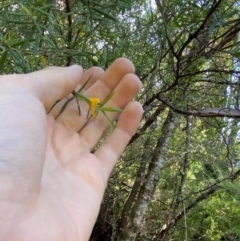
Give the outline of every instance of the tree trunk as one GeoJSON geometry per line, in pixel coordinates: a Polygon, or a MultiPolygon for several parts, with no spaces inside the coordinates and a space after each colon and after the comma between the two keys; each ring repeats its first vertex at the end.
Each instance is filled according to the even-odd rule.
{"type": "MultiPolygon", "coordinates": [[[[148,161],[151,154],[152,153],[146,152],[144,152],[142,156],[141,162],[138,171],[134,184],[131,191],[129,195],[122,211],[121,216],[120,227],[125,223],[127,222],[128,218],[128,216],[136,199],[137,196],[143,180],[145,175],[146,167],[148,161]]],[[[149,134],[149,136],[145,143],[144,148],[146,150],[148,150],[150,148],[151,142],[151,137],[149,134]]]]}
{"type": "Polygon", "coordinates": [[[172,135],[177,125],[178,121],[178,115],[169,110],[168,116],[162,128],[162,134],[158,141],[157,145],[151,156],[151,159],[147,174],[142,184],[138,195],[135,202],[132,206],[132,208],[128,215],[128,218],[124,217],[125,222],[120,226],[119,231],[118,240],[125,241],[134,241],[148,206],[154,193],[159,180],[161,175],[161,172],[167,162],[166,157],[172,135]]]}

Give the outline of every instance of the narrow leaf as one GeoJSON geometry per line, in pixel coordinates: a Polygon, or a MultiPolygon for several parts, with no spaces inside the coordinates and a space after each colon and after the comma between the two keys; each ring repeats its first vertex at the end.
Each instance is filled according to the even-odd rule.
{"type": "Polygon", "coordinates": [[[11,23],[20,24],[32,24],[32,21],[28,21],[14,20],[6,20],[7,23],[11,23]]]}
{"type": "Polygon", "coordinates": [[[109,124],[110,128],[110,129],[112,132],[114,128],[113,123],[108,116],[103,110],[101,110],[103,114],[106,118],[109,124]]]}
{"type": "Polygon", "coordinates": [[[80,89],[79,88],[78,92],[81,92],[85,87],[86,86],[93,75],[92,73],[90,76],[80,89]]]}
{"type": "Polygon", "coordinates": [[[63,112],[66,108],[70,101],[71,101],[76,97],[72,97],[66,101],[62,107],[60,111],[59,116],[62,112],[63,114],[63,112]]]}
{"type": "Polygon", "coordinates": [[[47,4],[42,7],[38,9],[40,10],[45,10],[55,6],[54,4],[47,4]]]}
{"type": "MultiPolygon", "coordinates": [[[[23,45],[25,43],[26,39],[22,39],[24,40],[21,40],[17,42],[10,44],[11,47],[15,47],[23,45]]],[[[35,41],[35,39],[30,39],[29,42],[35,41]]]]}
{"type": "Polygon", "coordinates": [[[40,6],[41,5],[47,1],[45,0],[41,0],[37,1],[34,5],[36,7],[40,6]]]}
{"type": "Polygon", "coordinates": [[[79,93],[75,91],[73,91],[72,94],[77,98],[80,100],[82,100],[89,104],[90,104],[90,103],[89,99],[80,93],[79,93]]]}
{"type": "Polygon", "coordinates": [[[101,103],[100,107],[104,106],[113,96],[114,94],[114,92],[111,92],[105,100],[101,103]]]}
{"type": "Polygon", "coordinates": [[[1,57],[0,62],[0,70],[2,70],[6,59],[7,57],[8,51],[6,50],[4,50],[1,57]]]}
{"type": "Polygon", "coordinates": [[[81,112],[79,100],[76,98],[76,100],[78,108],[79,116],[81,116],[81,112]]]}
{"type": "Polygon", "coordinates": [[[106,16],[105,17],[110,19],[116,22],[118,22],[118,19],[112,15],[98,8],[93,7],[91,8],[102,15],[106,16]]]}
{"type": "Polygon", "coordinates": [[[62,100],[59,100],[57,101],[52,105],[50,109],[47,113],[48,115],[50,113],[52,109],[56,106],[56,104],[60,102],[62,100]]]}
{"type": "Polygon", "coordinates": [[[118,108],[104,107],[102,108],[101,109],[101,110],[109,112],[122,112],[122,109],[118,108]]]}
{"type": "Polygon", "coordinates": [[[90,114],[90,106],[87,113],[87,120],[89,118],[90,114]]]}

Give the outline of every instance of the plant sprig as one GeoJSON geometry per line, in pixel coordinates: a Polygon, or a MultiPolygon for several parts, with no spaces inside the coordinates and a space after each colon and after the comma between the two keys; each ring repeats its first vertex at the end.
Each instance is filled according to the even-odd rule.
{"type": "MultiPolygon", "coordinates": [[[[114,123],[113,122],[109,117],[106,112],[122,112],[122,109],[118,108],[106,107],[105,104],[110,101],[114,94],[112,91],[102,103],[97,97],[93,97],[89,98],[82,94],[82,91],[85,87],[91,78],[92,74],[78,91],[72,91],[73,96],[68,99],[64,104],[61,109],[59,113],[59,116],[64,111],[69,103],[74,99],[76,100],[78,108],[79,116],[81,116],[81,112],[80,101],[83,101],[89,105],[88,113],[86,118],[90,120],[91,117],[96,118],[100,112],[105,116],[106,120],[107,120],[111,130],[112,131],[114,127],[114,123]]],[[[60,102],[62,100],[57,100],[54,104],[50,109],[48,113],[54,108],[56,104],[60,102]]]]}

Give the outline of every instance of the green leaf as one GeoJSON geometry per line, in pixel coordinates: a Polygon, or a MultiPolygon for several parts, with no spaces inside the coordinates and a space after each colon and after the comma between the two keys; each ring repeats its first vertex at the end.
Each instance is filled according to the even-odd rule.
{"type": "Polygon", "coordinates": [[[238,9],[234,9],[233,11],[229,12],[225,15],[222,17],[226,19],[231,18],[235,15],[237,15],[238,17],[240,10],[238,9]]]}
{"type": "Polygon", "coordinates": [[[60,102],[62,100],[59,100],[55,102],[51,107],[47,113],[48,115],[52,109],[56,106],[56,104],[60,102]]]}
{"type": "Polygon", "coordinates": [[[41,5],[47,1],[45,0],[41,0],[37,1],[34,5],[36,7],[40,6],[41,5]]]}
{"type": "Polygon", "coordinates": [[[32,27],[32,28],[28,33],[25,39],[25,41],[22,47],[24,50],[28,45],[29,41],[32,39],[34,32],[34,30],[35,26],[32,27]]]}
{"type": "Polygon", "coordinates": [[[103,107],[102,109],[101,107],[101,110],[109,112],[122,112],[122,109],[118,108],[107,107],[103,107]]]}
{"type": "Polygon", "coordinates": [[[110,130],[113,131],[114,127],[113,123],[108,116],[102,109],[101,111],[106,118],[110,127],[110,130]]]}
{"type": "Polygon", "coordinates": [[[100,107],[104,106],[113,96],[114,94],[114,92],[111,92],[106,99],[102,102],[101,101],[100,107]]]}
{"type": "MultiPolygon", "coordinates": [[[[72,97],[65,102],[60,111],[59,116],[62,112],[63,114],[63,112],[66,108],[70,101],[72,101],[75,97],[74,96],[72,97]]],[[[56,105],[59,101],[57,101],[50,110],[56,105]]]]}
{"type": "Polygon", "coordinates": [[[0,72],[3,68],[4,64],[7,57],[8,51],[6,50],[4,50],[1,57],[0,62],[0,72]]]}
{"type": "Polygon", "coordinates": [[[98,16],[92,16],[92,19],[99,21],[102,21],[104,19],[98,16]]]}
{"type": "Polygon", "coordinates": [[[210,26],[208,32],[210,36],[212,36],[217,23],[215,22],[213,22],[210,26]]]}
{"type": "Polygon", "coordinates": [[[240,59],[240,47],[234,47],[234,48],[230,50],[230,54],[234,57],[238,59],[240,59]]]}
{"type": "Polygon", "coordinates": [[[80,117],[81,115],[81,110],[79,100],[76,98],[77,105],[79,114],[80,117]]]}
{"type": "Polygon", "coordinates": [[[58,47],[57,41],[55,37],[55,34],[53,26],[48,26],[50,27],[46,30],[48,31],[51,38],[56,48],[58,47]]]}
{"type": "MultiPolygon", "coordinates": [[[[24,40],[21,40],[17,42],[10,44],[11,47],[14,47],[21,46],[25,43],[26,39],[22,39],[24,40]]],[[[35,39],[30,39],[29,42],[35,41],[35,39]]]]}
{"type": "Polygon", "coordinates": [[[89,3],[85,0],[80,0],[82,3],[87,5],[89,3]]]}
{"type": "Polygon", "coordinates": [[[55,6],[55,4],[47,4],[42,7],[37,9],[44,11],[42,10],[45,10],[51,8],[55,6]]]}
{"type": "Polygon", "coordinates": [[[19,4],[22,10],[22,11],[26,12],[30,17],[31,15],[31,13],[27,7],[20,2],[19,4]]]}
{"type": "Polygon", "coordinates": [[[39,49],[41,39],[41,35],[40,34],[36,34],[34,47],[33,48],[33,53],[36,54],[37,54],[37,52],[39,49]]]}
{"type": "Polygon", "coordinates": [[[98,62],[90,56],[88,55],[82,55],[84,56],[89,60],[91,61],[93,65],[97,66],[98,64],[98,62]]]}
{"type": "Polygon", "coordinates": [[[90,114],[90,109],[89,107],[87,114],[87,120],[89,118],[90,114]]]}
{"type": "Polygon", "coordinates": [[[76,55],[90,57],[88,56],[93,55],[95,54],[85,51],[79,51],[69,50],[65,50],[64,53],[66,53],[72,56],[76,55]]]}
{"type": "Polygon", "coordinates": [[[90,103],[89,99],[82,94],[75,91],[72,92],[74,96],[80,100],[82,100],[89,104],[90,104],[90,103]]]}
{"type": "Polygon", "coordinates": [[[235,52],[230,54],[232,55],[232,56],[238,59],[240,59],[240,52],[235,52]]]}
{"type": "Polygon", "coordinates": [[[101,14],[102,15],[106,16],[105,17],[110,19],[116,22],[118,22],[118,19],[112,15],[98,8],[92,7],[93,10],[101,14]]]}
{"type": "Polygon", "coordinates": [[[89,78],[87,80],[83,85],[77,92],[81,92],[86,86],[93,75],[92,73],[89,78]]]}
{"type": "Polygon", "coordinates": [[[52,15],[47,12],[42,10],[43,9],[38,8],[34,9],[38,12],[42,13],[44,15],[52,17],[50,16],[52,15]]]}
{"type": "Polygon", "coordinates": [[[18,16],[24,17],[28,17],[28,15],[27,14],[12,12],[8,12],[5,14],[9,15],[18,16]]]}
{"type": "Polygon", "coordinates": [[[32,24],[33,22],[32,21],[28,21],[16,20],[6,20],[7,23],[22,24],[32,24]]]}

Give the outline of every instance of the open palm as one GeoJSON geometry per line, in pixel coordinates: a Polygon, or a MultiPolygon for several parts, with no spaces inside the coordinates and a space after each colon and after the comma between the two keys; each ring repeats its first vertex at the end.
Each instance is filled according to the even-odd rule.
{"type": "MultiPolygon", "coordinates": [[[[40,71],[25,75],[19,75],[1,76],[0,81],[0,218],[0,240],[9,241],[84,241],[88,240],[97,217],[107,181],[117,159],[121,154],[138,126],[142,113],[142,109],[139,103],[131,101],[140,89],[140,80],[133,74],[134,68],[130,61],[123,59],[118,59],[104,72],[99,68],[93,67],[83,73],[81,67],[75,66],[66,68],[50,67],[40,71]],[[88,98],[97,97],[102,101],[114,90],[114,95],[106,105],[123,109],[114,131],[99,144],[99,140],[107,133],[108,123],[105,117],[101,114],[87,121],[88,106],[81,102],[81,116],[79,116],[77,105],[75,101],[71,101],[63,113],[59,115],[61,109],[66,100],[60,102],[46,115],[47,110],[59,99],[66,98],[72,90],[84,84],[91,75],[91,78],[83,92],[88,98]]],[[[114,120],[118,117],[116,113],[109,113],[109,117],[114,120]]]]}

